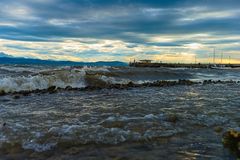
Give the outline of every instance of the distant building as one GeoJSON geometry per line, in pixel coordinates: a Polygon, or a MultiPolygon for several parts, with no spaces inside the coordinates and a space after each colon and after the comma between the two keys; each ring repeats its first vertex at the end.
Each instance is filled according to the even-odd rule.
{"type": "Polygon", "coordinates": [[[140,60],[141,63],[151,63],[153,61],[151,60],[140,60]]]}

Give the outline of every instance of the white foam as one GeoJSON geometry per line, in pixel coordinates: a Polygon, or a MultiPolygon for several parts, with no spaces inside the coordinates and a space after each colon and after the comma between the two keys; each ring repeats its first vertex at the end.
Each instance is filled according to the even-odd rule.
{"type": "Polygon", "coordinates": [[[109,69],[110,68],[112,68],[108,66],[96,67],[92,66],[94,67],[89,66],[85,66],[84,65],[83,70],[88,71],[96,71],[100,72],[98,71],[103,72],[110,72],[109,69]]]}
{"type": "Polygon", "coordinates": [[[31,72],[36,73],[40,70],[39,69],[26,67],[12,66],[1,66],[0,69],[12,72],[31,72]]]}
{"type": "Polygon", "coordinates": [[[55,127],[51,128],[48,132],[54,135],[61,135],[61,139],[72,140],[76,139],[77,138],[79,143],[85,144],[91,142],[101,143],[108,144],[116,144],[129,140],[136,140],[140,139],[141,135],[139,133],[130,131],[131,130],[126,130],[118,128],[105,128],[101,126],[97,125],[90,126],[88,125],[64,125],[60,127],[55,127]]]}
{"type": "Polygon", "coordinates": [[[110,84],[127,84],[132,81],[128,79],[119,78],[109,77],[103,75],[99,77],[101,78],[100,79],[110,84]]]}
{"type": "Polygon", "coordinates": [[[152,114],[147,114],[149,115],[145,115],[144,118],[147,119],[154,119],[159,118],[159,117],[152,114]]]}
{"type": "Polygon", "coordinates": [[[142,117],[135,117],[119,116],[120,115],[116,116],[111,116],[109,117],[104,121],[109,122],[120,121],[124,122],[134,120],[164,120],[165,116],[166,115],[161,114],[157,115],[151,114],[147,114],[149,115],[146,115],[142,117]]]}
{"type": "Polygon", "coordinates": [[[31,141],[23,143],[22,147],[25,149],[30,149],[35,151],[36,152],[42,152],[50,150],[54,147],[55,147],[57,143],[50,143],[40,144],[33,141],[31,141]]]}
{"type": "Polygon", "coordinates": [[[65,88],[68,86],[70,86],[74,88],[81,88],[85,87],[85,80],[84,82],[85,71],[83,70],[77,72],[72,70],[68,71],[64,70],[66,71],[58,71],[51,75],[45,75],[39,74],[34,76],[30,76],[24,77],[26,76],[14,77],[6,77],[2,79],[0,79],[0,91],[11,92],[28,91],[32,91],[38,89],[43,90],[41,89],[46,89],[52,86],[55,86],[61,88],[65,88]]]}

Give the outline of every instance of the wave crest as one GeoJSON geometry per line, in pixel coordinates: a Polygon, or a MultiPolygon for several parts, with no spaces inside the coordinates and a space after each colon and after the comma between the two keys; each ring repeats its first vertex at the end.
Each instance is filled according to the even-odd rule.
{"type": "Polygon", "coordinates": [[[17,77],[7,77],[0,79],[0,91],[3,91],[7,93],[17,92],[24,91],[28,91],[41,90],[46,89],[50,87],[55,86],[58,88],[67,88],[65,87],[70,86],[73,88],[80,88],[85,87],[85,80],[84,82],[85,71],[83,70],[79,71],[75,70],[71,70],[67,71],[66,70],[62,71],[57,71],[45,73],[40,73],[36,75],[23,76],[17,77]]]}
{"type": "MultiPolygon", "coordinates": [[[[184,74],[178,70],[176,72],[175,70],[169,71],[169,69],[150,69],[128,68],[121,68],[99,67],[66,67],[57,69],[41,70],[36,73],[31,73],[24,76],[20,74],[22,76],[10,76],[4,77],[0,79],[0,95],[4,95],[8,93],[17,93],[22,92],[31,93],[37,91],[54,91],[57,89],[91,89],[114,88],[123,88],[145,86],[169,86],[181,84],[182,85],[189,85],[194,84],[198,82],[204,82],[203,79],[199,79],[192,81],[188,80],[195,77],[187,71],[184,70],[184,74]],[[187,80],[178,80],[180,79],[189,79],[187,80]]],[[[217,82],[213,81],[208,81],[205,83],[222,83],[221,81],[217,82]]]]}

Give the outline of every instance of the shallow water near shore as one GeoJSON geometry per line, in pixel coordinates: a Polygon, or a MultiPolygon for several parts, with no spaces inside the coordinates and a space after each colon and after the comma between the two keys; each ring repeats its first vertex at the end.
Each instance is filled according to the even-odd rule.
{"type": "MultiPolygon", "coordinates": [[[[222,134],[230,128],[238,128],[240,123],[239,108],[240,83],[228,83],[226,84],[200,84],[163,87],[148,87],[120,89],[109,89],[78,91],[70,91],[64,90],[51,94],[33,94],[16,98],[10,94],[0,97],[0,120],[2,124],[0,130],[0,159],[124,159],[236,159],[222,144],[222,134]]],[[[88,85],[82,76],[90,75],[100,75],[102,79],[112,83],[127,83],[131,81],[137,82],[143,81],[184,79],[201,80],[211,78],[217,80],[239,80],[238,70],[221,71],[217,70],[163,69],[146,69],[116,68],[88,68],[72,69],[62,73],[63,75],[70,74],[73,78],[65,82],[63,77],[60,81],[55,81],[59,76],[59,71],[51,69],[39,68],[29,71],[27,67],[28,73],[24,67],[17,71],[11,71],[1,72],[4,80],[27,79],[36,76],[45,78],[44,83],[35,83],[35,87],[40,84],[48,84],[42,88],[53,84],[65,86],[70,85],[78,85],[80,81],[82,86],[88,85]],[[52,74],[55,79],[47,80],[52,74]],[[141,73],[149,73],[144,77],[141,73]],[[27,75],[19,74],[23,72],[27,75]]],[[[32,81],[22,81],[18,83],[22,89],[27,89],[26,85],[33,86],[32,81]]]]}

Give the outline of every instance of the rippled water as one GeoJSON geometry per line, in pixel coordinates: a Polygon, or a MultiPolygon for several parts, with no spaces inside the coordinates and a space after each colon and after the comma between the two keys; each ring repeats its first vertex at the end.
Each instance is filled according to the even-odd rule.
{"type": "MultiPolygon", "coordinates": [[[[240,101],[239,97],[240,93],[240,83],[232,83],[230,84],[210,84],[206,85],[200,84],[189,86],[153,87],[131,88],[119,90],[120,89],[107,89],[87,91],[62,91],[52,94],[33,94],[29,96],[21,96],[17,98],[11,95],[0,96],[0,123],[2,123],[0,130],[0,159],[113,159],[230,159],[234,159],[234,156],[229,153],[222,145],[222,135],[227,129],[239,127],[240,122],[239,107],[240,101]]],[[[90,73],[100,72],[109,73],[104,75],[120,80],[127,79],[141,81],[161,79],[165,78],[171,80],[180,76],[191,79],[204,79],[209,76],[216,79],[233,78],[238,81],[238,70],[231,70],[227,71],[213,70],[206,71],[200,70],[142,69],[97,68],[93,69],[85,68],[90,73]],[[221,75],[229,75],[229,77],[221,77],[221,75]],[[143,72],[150,74],[142,75],[143,72]]],[[[5,78],[13,77],[10,71],[6,73],[5,78]]],[[[81,75],[76,76],[82,83],[81,75]]],[[[14,75],[18,77],[16,74],[23,71],[18,71],[14,75]]],[[[38,70],[37,73],[42,72],[38,70]]]]}

